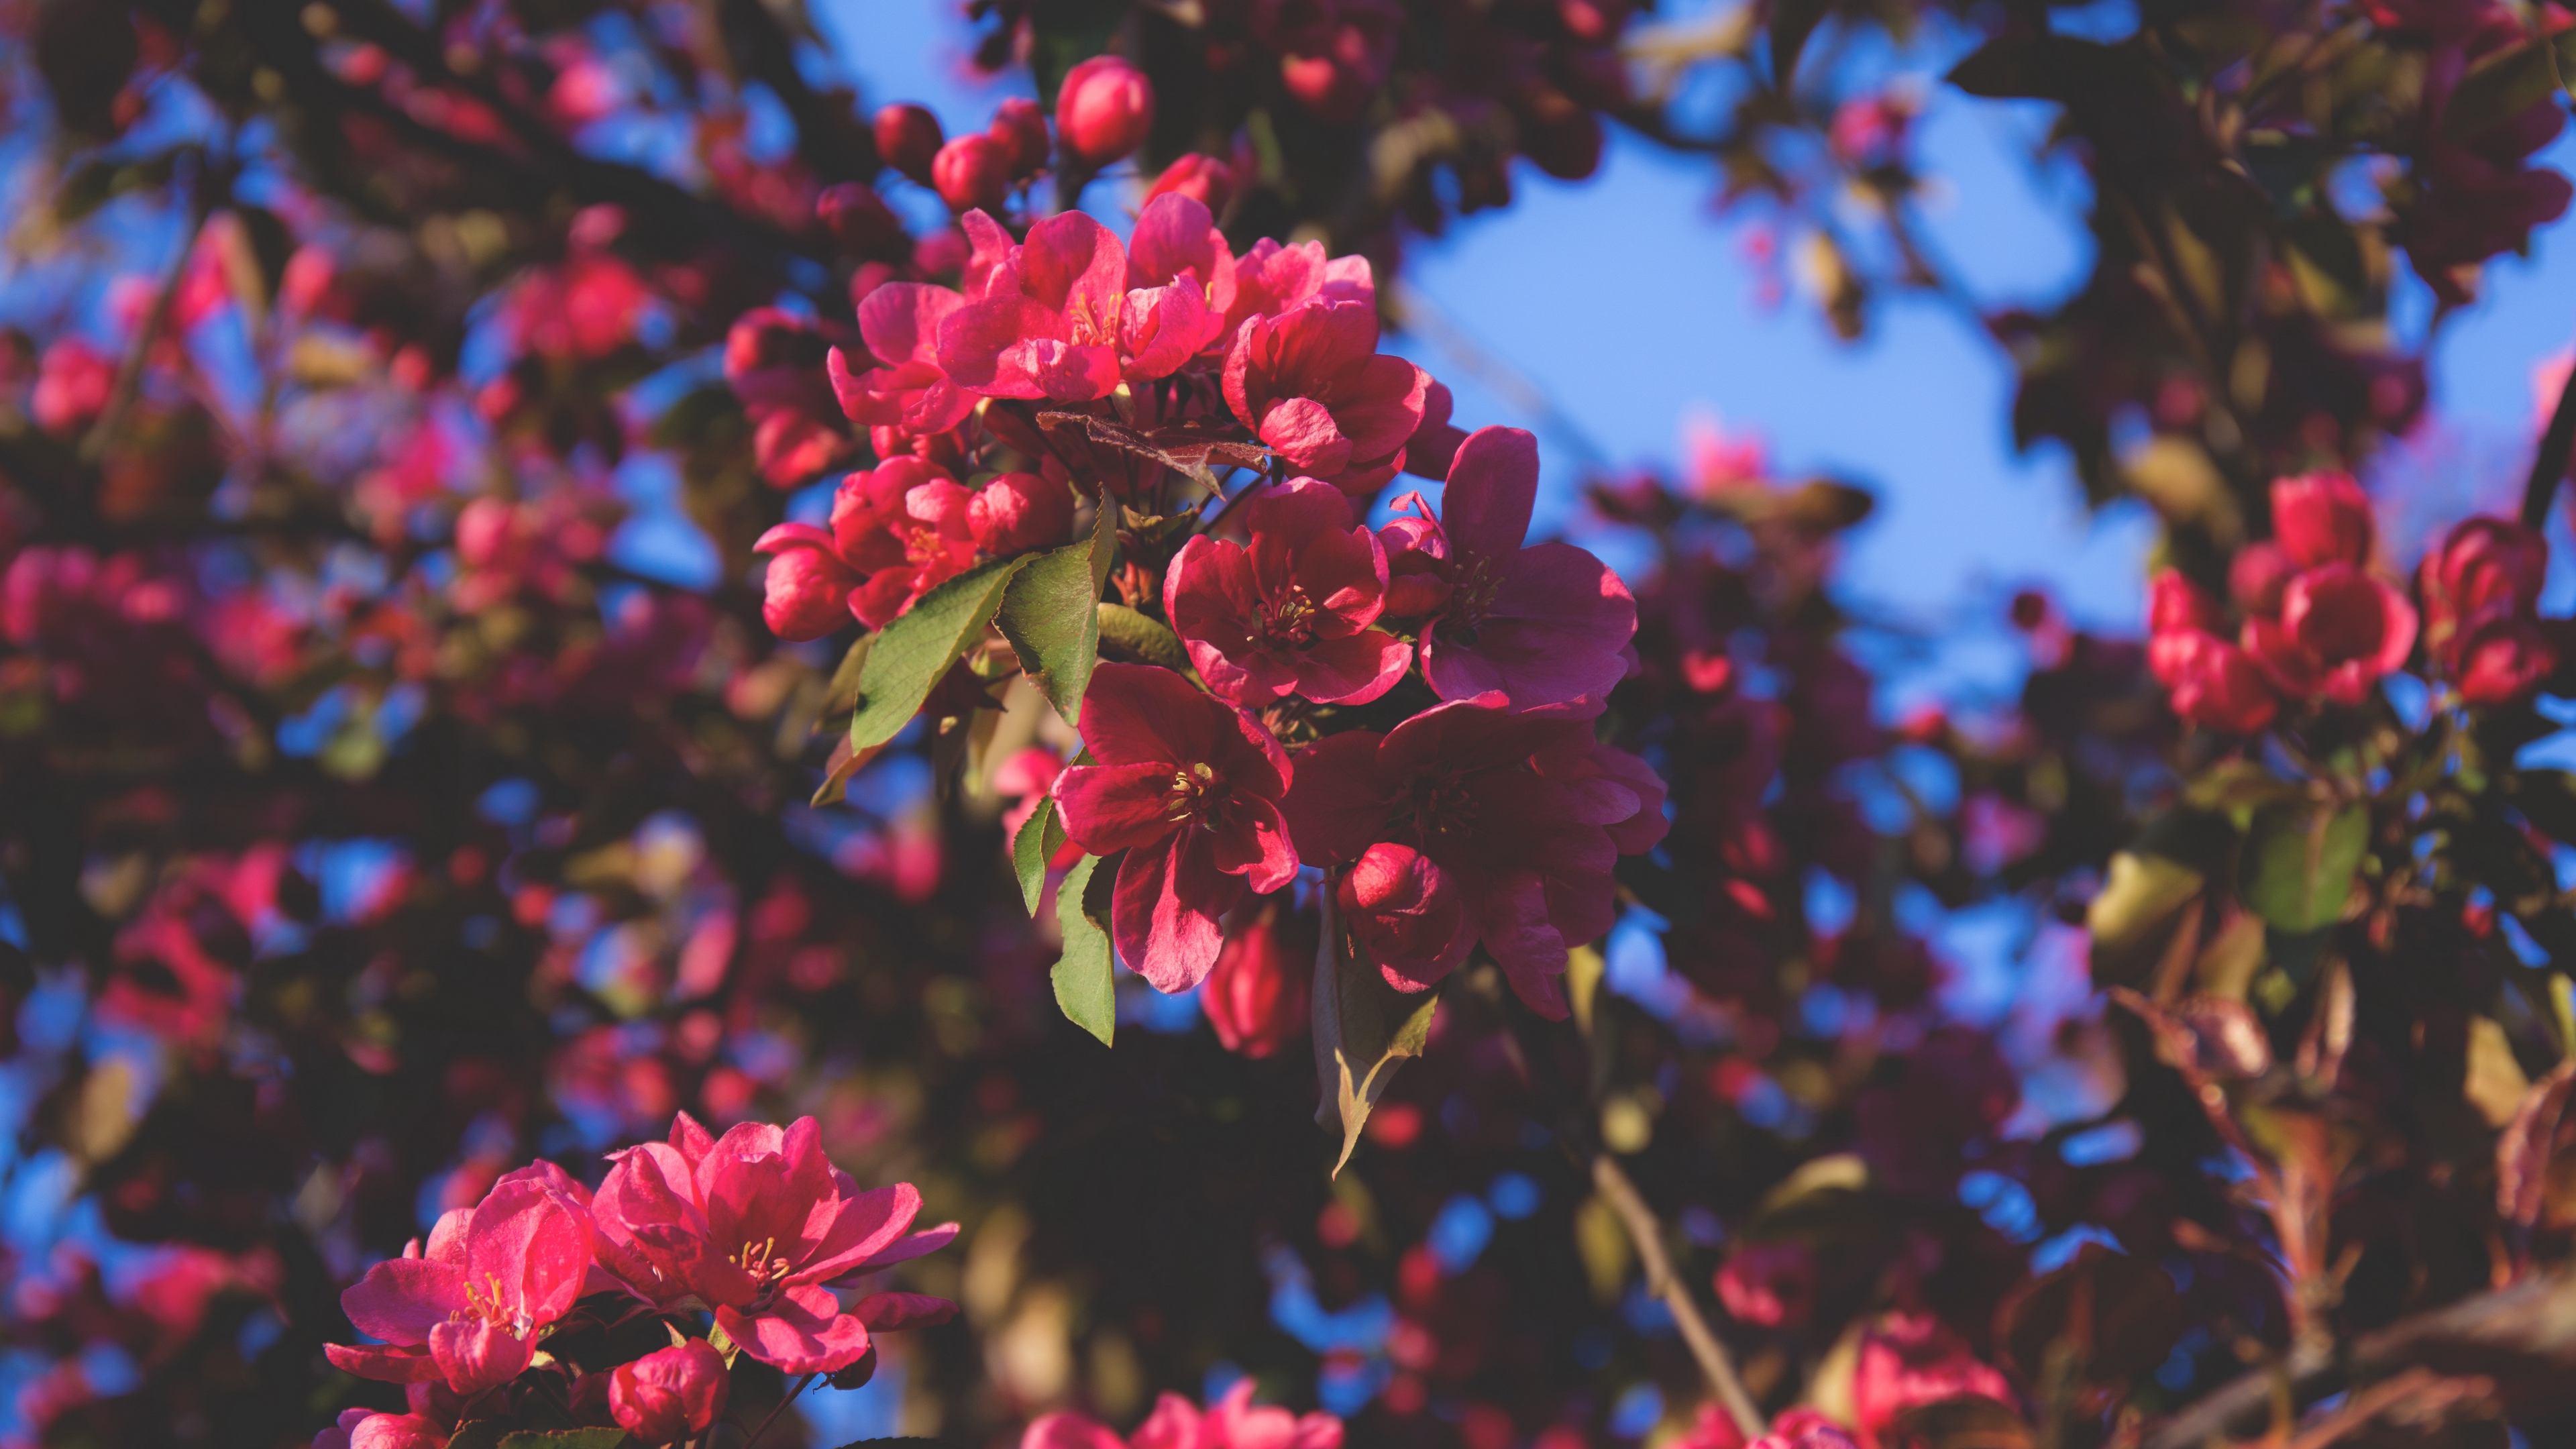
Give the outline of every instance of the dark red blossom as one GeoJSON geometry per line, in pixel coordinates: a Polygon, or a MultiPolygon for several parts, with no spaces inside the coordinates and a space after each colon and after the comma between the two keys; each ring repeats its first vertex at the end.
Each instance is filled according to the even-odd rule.
{"type": "Polygon", "coordinates": [[[1351,526],[1349,501],[1339,491],[1309,478],[1267,488],[1244,508],[1250,546],[1201,534],[1188,541],[1165,575],[1166,614],[1212,693],[1240,706],[1257,707],[1293,693],[1320,703],[1363,703],[1380,697],[1402,677],[1410,662],[1411,646],[1390,633],[1372,626],[1382,610],[1387,579],[1384,551],[1370,529],[1351,526]]]}
{"type": "Polygon", "coordinates": [[[1239,914],[1201,991],[1200,1001],[1220,1044],[1229,1051],[1255,1059],[1266,1058],[1306,1029],[1316,936],[1310,919],[1288,916],[1267,905],[1247,921],[1239,914]]]}
{"type": "Polygon", "coordinates": [[[1299,862],[1279,810],[1291,782],[1291,764],[1277,741],[1250,716],[1197,690],[1176,673],[1157,668],[1104,662],[1094,671],[1078,728],[1096,764],[1071,766],[1056,781],[1055,794],[1069,837],[1091,855],[1124,851],[1113,898],[1112,932],[1119,958],[1160,990],[1177,993],[1201,982],[1213,968],[1223,945],[1222,920],[1248,887],[1265,895],[1291,880],[1299,862]]]}
{"type": "Polygon", "coordinates": [[[2424,614],[2423,634],[2428,653],[2455,682],[2467,703],[2484,706],[2506,702],[2532,690],[2556,665],[2556,650],[2537,622],[2537,602],[2547,569],[2547,545],[2541,534],[2500,518],[2474,517],[2459,524],[2424,559],[2418,576],[2424,614]]]}
{"type": "MultiPolygon", "coordinates": [[[[1300,856],[1328,867],[1358,866],[1381,843],[1403,847],[1415,856],[1380,853],[1358,898],[1383,918],[1373,929],[1407,949],[1408,970],[1427,973],[1463,959],[1463,942],[1479,942],[1503,966],[1517,994],[1542,1014],[1562,1018],[1567,1008],[1560,981],[1568,949],[1606,934],[1615,917],[1611,871],[1617,856],[1652,849],[1666,831],[1663,783],[1637,756],[1594,742],[1587,711],[1512,712],[1492,697],[1439,705],[1383,734],[1357,730],[1327,737],[1301,752],[1287,809],[1300,856]],[[1450,940],[1432,942],[1452,890],[1459,904],[1450,940]]],[[[1429,980],[1388,970],[1398,986],[1428,986],[1429,980]]]]}
{"type": "Polygon", "coordinates": [[[911,282],[890,282],[871,291],[858,305],[857,317],[867,352],[877,365],[854,371],[854,359],[837,347],[826,358],[827,376],[845,415],[854,422],[873,427],[890,427],[915,437],[935,434],[959,425],[973,409],[975,397],[949,381],[937,358],[938,327],[965,302],[962,296],[946,288],[911,282]]]}
{"type": "Polygon", "coordinates": [[[2403,667],[2418,630],[2415,610],[2394,588],[2348,563],[2336,562],[2312,568],[2293,579],[2284,591],[2279,621],[2249,618],[2242,638],[2245,647],[2286,693],[2319,697],[2345,705],[2358,704],[2377,680],[2403,667]]]}
{"type": "Polygon", "coordinates": [[[1461,700],[1499,691],[1515,709],[1601,698],[1627,672],[1625,649],[1636,630],[1636,604],[1625,584],[1590,552],[1562,541],[1523,545],[1535,504],[1539,470],[1535,439],[1523,430],[1489,427],[1468,436],[1455,453],[1438,518],[1399,519],[1381,534],[1389,555],[1392,617],[1426,616],[1419,639],[1424,676],[1443,699],[1461,700]]]}

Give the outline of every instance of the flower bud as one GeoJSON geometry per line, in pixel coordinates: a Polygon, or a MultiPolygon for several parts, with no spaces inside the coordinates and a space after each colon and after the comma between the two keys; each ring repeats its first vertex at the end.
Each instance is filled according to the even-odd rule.
{"type": "Polygon", "coordinates": [[[2215,630],[2222,621],[2216,605],[2200,587],[2178,571],[2169,568],[2157,571],[2150,583],[2150,635],[2162,635],[2197,630],[2206,632],[2215,630]]]}
{"type": "Polygon", "coordinates": [[[1230,932],[1202,989],[1201,1004],[1224,1049],[1255,1059],[1269,1057],[1305,1028],[1309,1005],[1309,983],[1314,961],[1312,929],[1298,933],[1276,908],[1264,908],[1248,922],[1241,921],[1230,932]]]}
{"type": "Polygon", "coordinates": [[[729,1382],[723,1358],[707,1341],[692,1339],[615,1368],[609,1388],[610,1412],[618,1424],[646,1444],[665,1444],[705,1432],[722,1411],[729,1382]]]}
{"type": "Polygon", "coordinates": [[[2301,567],[2279,543],[2257,542],[2242,549],[2231,562],[2228,581],[2230,597],[2246,615],[2270,618],[2278,615],[2284,590],[2301,567]]]}
{"type": "Polygon", "coordinates": [[[77,337],[64,336],[51,343],[43,354],[29,410],[40,427],[60,435],[85,427],[105,410],[113,389],[116,369],[113,361],[77,337]]]}
{"type": "Polygon", "coordinates": [[[2276,480],[2271,487],[2274,530],[2279,545],[2303,568],[2338,562],[2359,566],[2368,562],[2375,533],[2370,502],[2357,483],[2346,473],[2323,472],[2276,480]]]}
{"type": "Polygon", "coordinates": [[[816,200],[816,214],[837,245],[851,251],[873,254],[891,251],[907,240],[900,221],[873,188],[857,182],[845,182],[825,189],[816,200]]]}
{"type": "Polygon", "coordinates": [[[2278,703],[2263,669],[2242,649],[2203,632],[2168,636],[2174,642],[2168,659],[2158,661],[2160,676],[2167,676],[2175,714],[2194,725],[2248,734],[2271,722],[2278,703]]]}
{"type": "Polygon", "coordinates": [[[2461,522],[2424,559],[2420,573],[2426,646],[2447,659],[2473,634],[2490,625],[2534,617],[2547,566],[2547,545],[2538,533],[2500,518],[2476,517],[2461,522]]]}
{"type": "Polygon", "coordinates": [[[972,496],[967,507],[968,526],[980,550],[1000,557],[1063,544],[1072,522],[1073,502],[1068,489],[1031,472],[1012,472],[997,477],[972,496]]]}
{"type": "Polygon", "coordinates": [[[1012,176],[1010,159],[1004,148],[989,135],[971,134],[947,143],[938,152],[931,165],[932,184],[953,211],[961,214],[974,209],[1000,209],[1007,197],[1012,176]]]}
{"type": "Polygon", "coordinates": [[[2462,699],[2471,706],[2485,707],[2508,703],[2537,689],[2555,668],[2557,661],[2552,643],[2533,621],[2515,618],[2487,625],[2458,646],[2452,670],[2462,699]]]}
{"type": "Polygon", "coordinates": [[[2415,611],[2395,589],[2348,564],[2336,563],[2302,572],[2284,591],[2279,631],[2256,630],[2263,662],[2290,687],[2347,704],[2358,703],[2372,682],[2404,666],[2418,632],[2415,611]],[[2301,658],[2290,659],[2272,637],[2284,634],[2301,658]]]}
{"type": "Polygon", "coordinates": [[[1408,846],[1384,841],[1370,846],[1336,888],[1336,902],[1356,939],[1380,967],[1387,980],[1401,990],[1423,990],[1444,977],[1462,961],[1471,942],[1460,892],[1432,860],[1408,846]]]}
{"type": "Polygon", "coordinates": [[[1152,84],[1141,70],[1121,57],[1100,54],[1079,63],[1068,72],[1059,91],[1056,114],[1057,129],[1065,151],[1076,160],[1095,169],[1127,157],[1142,144],[1152,124],[1155,100],[1152,84]]]}
{"type": "MultiPolygon", "coordinates": [[[[451,1436],[435,1422],[419,1415],[376,1413],[358,1421],[346,1431],[349,1449],[442,1449],[451,1436]]],[[[345,1414],[341,1423],[349,1424],[345,1414]]]]}
{"type": "Polygon", "coordinates": [[[986,133],[1001,149],[1014,179],[1029,177],[1047,166],[1052,148],[1044,112],[1034,100],[1011,96],[1000,103],[986,133]]]}
{"type": "Polygon", "coordinates": [[[1145,201],[1171,192],[1190,197],[1202,203],[1212,215],[1222,215],[1236,190],[1237,180],[1233,168],[1224,161],[1201,153],[1188,153],[1180,157],[1164,170],[1145,192],[1145,201]]]}
{"type": "Polygon", "coordinates": [[[909,178],[924,185],[931,184],[933,161],[944,146],[944,135],[937,117],[922,105],[900,102],[882,107],[873,118],[873,136],[880,159],[909,178]]]}
{"type": "Polygon", "coordinates": [[[850,595],[861,579],[835,553],[830,536],[811,525],[790,523],[772,528],[757,541],[754,551],[772,556],[764,581],[763,617],[771,631],[783,640],[800,641],[825,637],[848,620],[850,595]]]}
{"type": "Polygon", "coordinates": [[[1813,1248],[1800,1240],[1746,1244],[1732,1252],[1716,1274],[1715,1287],[1728,1312],[1740,1322],[1760,1327],[1793,1326],[1804,1321],[1812,1309],[1817,1286],[1818,1269],[1813,1248]]]}

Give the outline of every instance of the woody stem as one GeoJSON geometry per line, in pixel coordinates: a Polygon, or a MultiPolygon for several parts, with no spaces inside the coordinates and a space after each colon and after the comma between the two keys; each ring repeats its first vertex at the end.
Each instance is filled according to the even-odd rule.
{"type": "Polygon", "coordinates": [[[1714,1333],[1685,1282],[1675,1272],[1663,1238],[1662,1225],[1610,1151],[1603,1146],[1592,1153],[1591,1173],[1597,1191],[1616,1213],[1638,1253],[1649,1287],[1670,1309],[1682,1337],[1737,1428],[1749,1440],[1763,1436],[1765,1421],[1738,1374],[1727,1349],[1714,1333]]]}
{"type": "Polygon", "coordinates": [[[2536,451],[2526,483],[2521,510],[2521,524],[2536,531],[2544,526],[2558,483],[2567,471],[2572,450],[2576,450],[2576,368],[2572,368],[2536,451]]]}

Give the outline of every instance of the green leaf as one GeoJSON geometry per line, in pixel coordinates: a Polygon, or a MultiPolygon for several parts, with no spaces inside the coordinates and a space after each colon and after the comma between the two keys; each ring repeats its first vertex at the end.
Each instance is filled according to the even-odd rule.
{"type": "Polygon", "coordinates": [[[2481,58],[2463,74],[2443,113],[2440,128],[2446,140],[2469,141],[2554,94],[2562,88],[2555,45],[2547,38],[2533,38],[2481,58]]]}
{"type": "Polygon", "coordinates": [[[466,1422],[458,1427],[447,1442],[447,1449],[497,1449],[503,1435],[511,1431],[511,1426],[504,1420],[485,1419],[466,1422]]]}
{"type": "Polygon", "coordinates": [[[1192,672],[1187,652],[1171,629],[1147,615],[1120,604],[1104,602],[1097,606],[1098,638],[1128,657],[1186,674],[1192,672]]]}
{"type": "Polygon", "coordinates": [[[865,660],[859,682],[860,698],[852,718],[850,738],[855,751],[886,743],[909,724],[950,666],[979,638],[1000,607],[1010,581],[1028,561],[1028,557],[986,563],[939,586],[880,631],[865,660]]]}
{"type": "Polygon", "coordinates": [[[1043,894],[1047,864],[1068,838],[1051,797],[1042,801],[1016,834],[1013,843],[1013,861],[1024,898],[1025,908],[1034,919],[1043,894]]]}
{"type": "Polygon", "coordinates": [[[1113,1044],[1115,1009],[1112,941],[1100,922],[1108,913],[1108,892],[1114,876],[1102,877],[1097,870],[1103,857],[1086,856],[1073,867],[1059,887],[1057,913],[1064,945],[1063,954],[1051,974],[1056,1001],[1066,1017],[1107,1045],[1113,1044]]]}
{"type": "Polygon", "coordinates": [[[1312,1023],[1321,1097],[1317,1113],[1319,1126],[1341,1125],[1343,1141],[1332,1171],[1336,1177],[1351,1155],[1370,1112],[1385,1092],[1402,1060],[1422,1054],[1437,1009],[1438,993],[1405,994],[1395,990],[1374,966],[1344,948],[1329,889],[1321,894],[1324,918],[1312,998],[1312,1023]]]}
{"type": "Polygon", "coordinates": [[[1098,656],[1100,625],[1096,606],[1117,544],[1112,513],[1104,506],[1090,537],[1029,560],[1009,582],[996,620],[1018,654],[1022,666],[1068,724],[1078,724],[1081,703],[1098,656]]]}
{"type": "Polygon", "coordinates": [[[2247,905],[2269,924],[2287,932],[2319,931],[2341,920],[2352,881],[2368,842],[2368,814],[2358,806],[2331,813],[2290,805],[2274,805],[2257,813],[2242,870],[2241,891],[2247,905]]]}
{"type": "Polygon", "coordinates": [[[551,1432],[523,1431],[510,1433],[499,1441],[499,1449],[618,1449],[633,1442],[622,1428],[602,1427],[551,1432]]]}

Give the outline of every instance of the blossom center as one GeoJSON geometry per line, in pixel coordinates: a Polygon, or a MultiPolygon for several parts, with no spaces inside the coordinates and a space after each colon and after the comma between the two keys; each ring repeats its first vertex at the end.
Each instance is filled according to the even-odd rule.
{"type": "Polygon", "coordinates": [[[1467,644],[1473,644],[1478,630],[1490,615],[1500,584],[1499,574],[1490,560],[1478,559],[1455,583],[1445,611],[1442,631],[1467,644]]]}
{"type": "Polygon", "coordinates": [[[502,1328],[518,1338],[525,1339],[535,1326],[523,1307],[515,1310],[506,1301],[502,1285],[496,1274],[486,1273],[484,1284],[478,1285],[469,1279],[465,1286],[466,1307],[449,1313],[450,1322],[486,1322],[502,1328]]]}
{"type": "Polygon", "coordinates": [[[1163,797],[1165,818],[1177,825],[1192,825],[1212,829],[1220,823],[1223,792],[1216,773],[1208,763],[1200,762],[1176,769],[1163,797]]]}
{"type": "Polygon", "coordinates": [[[1410,809],[1413,824],[1424,841],[1464,833],[1474,827],[1478,814],[1475,799],[1460,781],[1450,778],[1418,779],[1413,788],[1410,809]]]}
{"type": "Polygon", "coordinates": [[[1260,603],[1257,631],[1260,642],[1274,647],[1305,648],[1314,641],[1316,608],[1302,587],[1292,585],[1282,594],[1265,599],[1260,603]]]}

